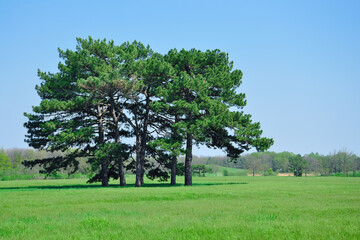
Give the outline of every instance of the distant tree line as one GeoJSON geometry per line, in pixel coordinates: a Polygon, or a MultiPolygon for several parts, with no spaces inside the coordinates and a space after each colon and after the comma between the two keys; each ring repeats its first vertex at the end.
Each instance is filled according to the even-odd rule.
{"type": "MultiPolygon", "coordinates": [[[[66,155],[66,153],[60,152],[50,152],[43,150],[38,151],[33,149],[28,149],[16,148],[6,149],[0,148],[0,180],[13,179],[23,179],[46,178],[64,178],[65,175],[68,178],[73,178],[74,174],[83,177],[95,175],[97,170],[93,171],[92,167],[87,158],[79,159],[79,166],[75,173],[72,168],[62,169],[50,175],[47,174],[47,171],[40,166],[36,166],[31,169],[26,168],[22,163],[26,158],[26,161],[33,161],[37,159],[44,159],[53,158],[66,155]],[[39,176],[37,173],[43,174],[39,176]]],[[[196,176],[205,176],[206,173],[211,173],[212,169],[207,165],[198,163],[200,164],[192,164],[192,174],[196,176]]],[[[177,167],[177,176],[184,176],[185,170],[184,157],[179,156],[177,167]]],[[[150,179],[154,180],[155,179],[152,175],[148,175],[150,179]]],[[[193,157],[197,160],[201,159],[196,156],[193,157]]],[[[132,171],[128,171],[127,174],[132,174],[132,171]]],[[[165,179],[158,177],[160,181],[165,179]]],[[[153,158],[152,161],[156,161],[153,158]]]]}
{"type": "Polygon", "coordinates": [[[106,187],[110,178],[119,179],[121,187],[126,185],[125,176],[126,171],[132,171],[136,176],[135,187],[143,185],[145,173],[149,178],[171,179],[171,184],[175,184],[178,166],[177,158],[181,155],[185,156],[184,167],[185,185],[192,185],[192,175],[193,145],[205,145],[210,148],[223,149],[229,158],[236,159],[245,151],[254,148],[259,151],[267,150],[273,143],[272,139],[261,137],[262,132],[260,124],[251,120],[251,115],[244,113],[242,109],[246,104],[245,94],[239,92],[243,72],[235,69],[227,54],[218,50],[171,50],[166,54],[156,53],[148,46],[136,41],[115,45],[112,41],[77,38],[76,50],[59,50],[60,60],[57,73],[37,71],[42,83],[35,88],[41,99],[40,105],[33,107],[32,113],[24,113],[28,120],[24,125],[27,129],[26,142],[34,149],[66,154],[22,162],[29,167],[41,166],[48,175],[69,168],[76,172],[79,167],[79,159],[86,158],[94,174],[88,181],[93,182],[99,181],[106,187]]]}
{"type": "Polygon", "coordinates": [[[26,149],[18,148],[5,149],[1,148],[0,151],[0,180],[32,179],[55,178],[65,178],[84,177],[91,174],[91,166],[87,164],[86,159],[79,159],[79,165],[76,171],[70,166],[66,169],[60,169],[62,170],[52,172],[52,174],[47,174],[43,167],[39,166],[34,166],[31,170],[23,165],[24,160],[31,161],[38,159],[56,158],[57,157],[66,155],[67,154],[59,151],[55,152],[50,152],[43,150],[26,149]]]}
{"type": "MultiPolygon", "coordinates": [[[[303,176],[309,174],[327,176],[331,175],[344,176],[360,176],[360,157],[346,150],[340,150],[327,155],[323,155],[316,153],[305,154],[303,156],[289,152],[282,152],[278,153],[272,152],[257,152],[243,155],[234,161],[234,160],[225,156],[201,157],[193,156],[192,174],[196,176],[203,176],[207,173],[218,173],[223,175],[230,175],[225,169],[225,174],[218,168],[223,167],[245,169],[252,175],[258,174],[265,175],[275,175],[278,173],[292,173],[296,176],[303,176]]],[[[29,178],[33,178],[39,172],[45,174],[37,177],[59,177],[59,176],[71,178],[79,174],[83,177],[93,176],[97,174],[97,170],[93,169],[87,158],[78,159],[79,163],[78,169],[74,172],[73,168],[62,169],[48,176],[46,171],[40,166],[36,166],[32,169],[25,168],[22,163],[26,159],[33,162],[36,159],[47,159],[66,155],[66,153],[58,152],[50,152],[41,150],[15,148],[11,149],[0,149],[0,176],[20,175],[28,175],[29,178]]],[[[184,176],[185,170],[185,156],[179,156],[177,160],[177,175],[184,176]]],[[[167,180],[167,178],[162,178],[159,175],[159,180],[167,180]]],[[[156,179],[152,175],[148,175],[150,179],[156,179]]],[[[149,159],[149,162],[157,162],[153,159],[149,159]]],[[[132,174],[131,169],[126,172],[132,174]]],[[[124,161],[129,163],[132,161],[124,161]]]]}
{"type": "Polygon", "coordinates": [[[316,153],[305,154],[303,156],[289,152],[282,152],[278,153],[272,152],[256,152],[242,156],[235,162],[231,162],[228,160],[223,160],[223,163],[227,163],[226,166],[246,169],[254,175],[259,173],[265,175],[269,175],[269,168],[272,172],[287,173],[291,172],[296,176],[302,176],[310,173],[318,175],[343,175],[348,176],[352,175],[355,176],[360,169],[360,157],[349,151],[345,150],[340,150],[327,155],[323,155],[316,153]]]}

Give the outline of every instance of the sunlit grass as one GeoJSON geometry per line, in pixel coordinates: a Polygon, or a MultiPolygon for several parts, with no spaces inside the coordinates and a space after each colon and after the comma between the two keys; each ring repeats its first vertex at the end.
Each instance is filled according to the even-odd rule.
{"type": "MultiPolygon", "coordinates": [[[[118,187],[116,182],[111,182],[110,188],[102,188],[98,185],[87,185],[85,179],[16,181],[0,182],[0,239],[295,239],[360,239],[360,178],[310,177],[305,178],[285,177],[197,177],[193,178],[194,186],[186,187],[180,185],[171,187],[164,183],[147,181],[144,188],[133,188],[134,177],[130,175],[128,179],[129,186],[125,188],[118,187]]],[[[179,178],[177,182],[182,183],[183,179],[179,178]]]]}

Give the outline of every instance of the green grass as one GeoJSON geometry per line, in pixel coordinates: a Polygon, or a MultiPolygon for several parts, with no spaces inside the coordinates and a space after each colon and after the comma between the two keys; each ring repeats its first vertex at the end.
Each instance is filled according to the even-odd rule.
{"type": "MultiPolygon", "coordinates": [[[[0,181],[4,181],[23,180],[30,180],[49,179],[68,179],[69,177],[67,174],[57,174],[49,176],[48,176],[44,174],[31,174],[19,173],[15,171],[11,171],[4,173],[5,172],[0,172],[0,181]]],[[[71,174],[70,176],[71,179],[76,178],[88,178],[88,176],[83,174],[71,174]]]]}
{"type": "MultiPolygon", "coordinates": [[[[12,181],[0,182],[0,239],[360,239],[360,178],[322,177],[194,177],[194,187],[185,187],[180,185],[171,187],[165,184],[147,181],[144,188],[134,188],[133,185],[123,188],[118,187],[114,181],[109,188],[102,188],[94,184],[85,184],[86,179],[12,181]]],[[[133,184],[134,178],[130,175],[128,182],[133,184]]]]}

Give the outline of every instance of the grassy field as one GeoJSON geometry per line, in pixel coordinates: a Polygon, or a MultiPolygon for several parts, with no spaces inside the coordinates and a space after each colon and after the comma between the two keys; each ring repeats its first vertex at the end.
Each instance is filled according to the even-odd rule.
{"type": "MultiPolygon", "coordinates": [[[[360,178],[322,177],[235,177],[197,177],[193,178],[194,186],[190,187],[178,186],[171,187],[165,184],[148,181],[143,189],[130,186],[121,189],[115,185],[107,188],[87,184],[85,179],[16,181],[0,182],[0,239],[360,239],[360,178]]],[[[134,183],[134,179],[130,175],[128,182],[134,183]]]]}

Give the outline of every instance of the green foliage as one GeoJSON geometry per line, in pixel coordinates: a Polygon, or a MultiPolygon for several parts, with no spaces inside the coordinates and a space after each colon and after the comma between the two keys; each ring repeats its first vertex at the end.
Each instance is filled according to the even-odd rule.
{"type": "Polygon", "coordinates": [[[196,142],[205,144],[209,147],[224,148],[230,157],[236,157],[245,150],[255,147],[259,150],[265,150],[273,144],[273,139],[260,138],[261,132],[259,123],[252,123],[250,115],[245,114],[240,110],[246,105],[245,94],[235,92],[241,83],[242,73],[240,70],[233,70],[233,63],[229,61],[228,54],[217,50],[203,52],[195,49],[178,51],[175,49],[169,51],[165,58],[172,65],[175,70],[175,75],[167,85],[167,88],[162,90],[161,93],[166,102],[172,105],[172,111],[181,116],[181,120],[176,125],[184,132],[192,134],[196,142]],[[237,110],[232,111],[230,107],[237,110]],[[233,131],[234,135],[229,134],[233,131]]]}
{"type": "Polygon", "coordinates": [[[199,165],[192,165],[192,171],[193,175],[198,175],[199,177],[201,176],[205,177],[206,172],[207,173],[211,173],[213,170],[212,171],[211,167],[201,164],[197,164],[199,165]]]}
{"type": "Polygon", "coordinates": [[[151,180],[155,180],[153,179],[158,178],[159,183],[160,182],[164,182],[168,180],[170,176],[169,175],[166,171],[161,171],[161,169],[159,168],[155,168],[148,171],[150,172],[147,173],[147,177],[151,180]]]}
{"type": "Polygon", "coordinates": [[[24,125],[27,129],[26,140],[31,147],[48,151],[62,151],[68,154],[51,158],[36,159],[35,161],[24,161],[25,166],[32,167],[39,164],[43,167],[42,172],[51,175],[65,169],[72,168],[73,173],[77,171],[80,158],[88,157],[94,174],[90,181],[102,181],[103,186],[107,186],[109,179],[118,177],[125,179],[123,175],[124,163],[132,154],[136,155],[134,164],[127,164],[127,167],[134,167],[136,175],[136,186],[142,186],[145,171],[151,179],[158,177],[162,180],[168,179],[167,171],[175,168],[175,157],[185,153],[185,173],[186,185],[191,185],[192,144],[204,144],[212,148],[223,148],[229,157],[235,159],[243,152],[253,148],[259,151],[267,150],[273,143],[273,139],[261,137],[262,133],[259,123],[251,121],[251,115],[244,113],[242,109],[246,105],[245,94],[237,92],[241,84],[242,72],[233,68],[233,63],[229,59],[228,54],[216,49],[203,52],[195,49],[178,51],[174,49],[163,55],[153,52],[150,47],[136,41],[131,43],[126,42],[118,46],[112,41],[96,40],[90,37],[86,39],[77,38],[76,50],[58,50],[62,62],[58,63],[58,73],[37,72],[42,83],[35,87],[41,99],[39,106],[35,106],[32,113],[24,113],[28,120],[24,125]],[[122,139],[135,137],[134,145],[121,144],[122,139]],[[149,163],[151,159],[155,159],[156,163],[149,163]],[[112,151],[114,147],[122,150],[112,151]],[[186,141],[186,149],[182,148],[186,141]]]}
{"type": "Polygon", "coordinates": [[[220,148],[225,150],[228,156],[234,159],[238,157],[241,153],[253,147],[260,151],[268,149],[273,144],[273,140],[261,137],[260,123],[253,123],[251,119],[251,115],[245,114],[241,110],[246,105],[245,94],[237,92],[237,88],[241,85],[242,72],[239,70],[233,70],[233,62],[229,61],[228,54],[217,50],[203,52],[195,49],[187,50],[179,50],[173,49],[168,52],[164,58],[174,68],[174,74],[164,88],[159,89],[159,95],[164,101],[161,109],[165,109],[170,113],[169,115],[176,118],[174,126],[177,132],[177,137],[182,138],[186,142],[185,173],[185,185],[191,185],[191,172],[192,152],[192,144],[194,140],[196,144],[204,144],[211,148],[220,148]]]}
{"type": "Polygon", "coordinates": [[[305,159],[300,155],[293,155],[295,156],[291,156],[289,160],[289,169],[293,172],[295,177],[301,177],[303,173],[306,163],[305,159]]]}
{"type": "Polygon", "coordinates": [[[153,51],[137,42],[125,43],[120,46],[115,46],[113,41],[94,40],[90,37],[86,39],[77,39],[78,44],[75,51],[69,50],[64,51],[59,49],[60,56],[64,61],[59,64],[59,73],[53,74],[39,71],[39,76],[42,81],[41,85],[35,86],[42,100],[39,106],[33,108],[34,113],[25,115],[29,119],[25,126],[28,130],[26,141],[33,147],[37,149],[45,149],[49,151],[60,150],[64,152],[70,149],[72,153],[52,159],[44,159],[30,162],[25,160],[25,165],[31,167],[38,164],[43,166],[46,173],[51,174],[61,169],[73,167],[76,172],[79,163],[78,159],[84,157],[90,157],[93,167],[97,166],[101,180],[106,187],[109,175],[108,169],[113,165],[113,159],[106,158],[107,148],[103,153],[99,153],[105,144],[114,142],[119,143],[120,136],[128,136],[132,134],[126,128],[119,130],[119,124],[122,120],[121,115],[123,106],[116,105],[115,100],[130,96],[143,87],[142,82],[137,82],[133,75],[134,71],[138,70],[143,72],[145,68],[139,69],[141,62],[135,64],[135,60],[141,60],[153,51]]]}
{"type": "Polygon", "coordinates": [[[177,176],[184,176],[185,174],[185,167],[184,163],[177,163],[176,170],[177,168],[176,172],[177,176]]]}
{"type": "Polygon", "coordinates": [[[246,170],[242,169],[238,169],[226,167],[221,167],[219,168],[220,172],[219,173],[223,176],[247,176],[247,174],[246,170]]]}
{"type": "Polygon", "coordinates": [[[329,176],[344,177],[360,177],[360,172],[356,171],[352,174],[345,174],[341,172],[339,173],[333,173],[329,176]]]}
{"type": "Polygon", "coordinates": [[[41,174],[37,173],[21,172],[16,171],[16,169],[13,169],[13,170],[0,173],[0,181],[4,181],[23,180],[37,180],[48,179],[46,180],[53,179],[83,179],[88,177],[89,176],[79,173],[75,174],[55,173],[51,175],[41,174]]]}
{"type": "Polygon", "coordinates": [[[0,171],[4,171],[5,170],[11,169],[11,163],[10,159],[6,154],[4,149],[2,148],[1,147],[0,154],[0,171]]]}
{"type": "Polygon", "coordinates": [[[12,174],[8,172],[5,173],[1,174],[0,175],[0,181],[5,181],[22,180],[29,180],[40,179],[44,179],[44,176],[40,174],[34,174],[30,175],[24,174],[12,174]]]}

